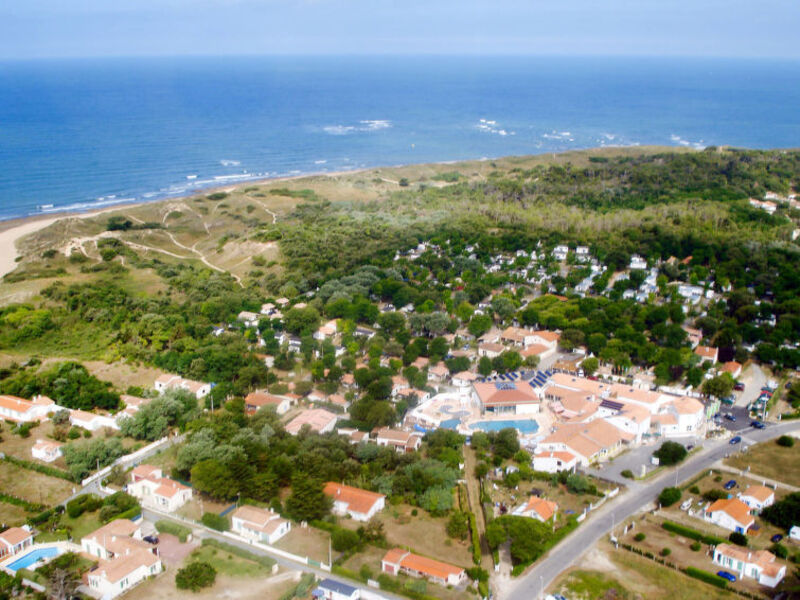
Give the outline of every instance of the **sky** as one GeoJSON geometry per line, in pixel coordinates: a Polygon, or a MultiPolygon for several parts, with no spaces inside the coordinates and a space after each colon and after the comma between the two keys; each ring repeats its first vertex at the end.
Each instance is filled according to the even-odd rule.
{"type": "Polygon", "coordinates": [[[595,55],[768,57],[800,59],[800,2],[794,0],[491,0],[1,0],[0,5],[0,59],[60,57],[289,54],[595,55]]]}

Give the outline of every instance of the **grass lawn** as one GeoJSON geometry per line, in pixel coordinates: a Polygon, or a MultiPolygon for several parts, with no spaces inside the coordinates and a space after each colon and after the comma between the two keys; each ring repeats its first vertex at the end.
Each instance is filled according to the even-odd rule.
{"type": "Polygon", "coordinates": [[[551,589],[565,595],[572,600],[604,600],[609,597],[618,600],[632,600],[642,598],[653,600],[679,599],[684,600],[719,600],[738,597],[732,593],[723,591],[671,569],[623,550],[614,550],[609,547],[606,551],[593,550],[581,569],[575,569],[561,575],[551,589]]]}
{"type": "Polygon", "coordinates": [[[755,478],[759,475],[800,488],[800,469],[797,469],[797,462],[800,457],[800,440],[791,448],[780,447],[775,440],[753,445],[748,448],[747,452],[737,454],[725,460],[725,464],[738,469],[745,469],[749,467],[755,478]]]}
{"type": "Polygon", "coordinates": [[[156,577],[143,582],[125,594],[125,600],[151,600],[155,598],[162,600],[183,600],[189,596],[194,600],[216,600],[223,598],[241,600],[277,600],[290,589],[297,585],[296,581],[284,574],[273,577],[244,578],[218,573],[214,586],[195,592],[189,592],[185,590],[178,590],[175,585],[175,571],[167,571],[156,577]]]}
{"type": "Polygon", "coordinates": [[[175,466],[179,445],[174,445],[154,455],[147,459],[147,464],[159,467],[163,470],[165,476],[168,476],[171,471],[175,466]]]}
{"type": "Polygon", "coordinates": [[[208,513],[218,514],[222,511],[230,506],[233,502],[228,502],[222,503],[211,500],[207,498],[198,498],[196,494],[191,501],[188,502],[177,511],[178,515],[200,522],[203,514],[208,513]]]}
{"type": "Polygon", "coordinates": [[[0,502],[0,524],[5,524],[9,526],[18,526],[24,523],[27,518],[31,514],[21,507],[3,502],[0,502]]]}
{"type": "Polygon", "coordinates": [[[75,484],[59,478],[52,477],[11,464],[3,460],[0,464],[0,489],[6,493],[15,495],[26,500],[51,506],[70,496],[75,484]]]}
{"type": "Polygon", "coordinates": [[[41,464],[48,464],[54,467],[66,470],[66,464],[62,456],[52,463],[45,463],[33,458],[31,453],[31,449],[38,439],[51,439],[53,429],[53,425],[50,421],[46,421],[31,429],[29,437],[23,438],[17,435],[11,433],[12,426],[5,424],[2,425],[3,432],[0,444],[0,451],[7,455],[30,461],[38,462],[41,464]]]}
{"type": "Polygon", "coordinates": [[[274,546],[285,551],[301,556],[307,556],[312,559],[321,562],[328,563],[329,559],[330,534],[328,532],[311,527],[301,528],[303,527],[293,525],[291,531],[277,542],[274,546]]]}
{"type": "Polygon", "coordinates": [[[219,574],[228,575],[236,577],[259,577],[271,574],[272,569],[264,566],[256,562],[234,555],[226,551],[210,546],[201,546],[192,551],[187,559],[187,563],[201,561],[212,564],[219,574]]]}
{"type": "MultiPolygon", "coordinates": [[[[61,517],[60,522],[60,528],[69,528],[71,538],[77,543],[86,535],[100,528],[103,524],[99,519],[99,510],[88,513],[85,513],[79,517],[74,519],[69,517],[65,512],[61,517]]],[[[62,540],[67,538],[59,533],[44,531],[36,539],[37,542],[44,542],[62,540]]]]}

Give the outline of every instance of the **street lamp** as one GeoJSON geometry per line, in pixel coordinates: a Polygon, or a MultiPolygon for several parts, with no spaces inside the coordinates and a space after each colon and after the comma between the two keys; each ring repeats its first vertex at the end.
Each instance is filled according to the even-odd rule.
{"type": "Polygon", "coordinates": [[[543,587],[543,576],[540,575],[539,580],[540,578],[540,600],[543,600],[544,598],[543,587]]]}

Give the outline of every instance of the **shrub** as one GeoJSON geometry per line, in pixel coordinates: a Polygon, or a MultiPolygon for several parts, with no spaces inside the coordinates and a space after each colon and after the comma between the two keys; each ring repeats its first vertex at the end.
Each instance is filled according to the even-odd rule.
{"type": "Polygon", "coordinates": [[[660,551],[660,555],[663,557],[666,557],[670,555],[671,553],[671,549],[667,547],[665,547],[660,551]]]}
{"type": "Polygon", "coordinates": [[[474,513],[468,511],[467,515],[468,517],[472,543],[472,554],[474,565],[481,565],[482,554],[480,542],[480,537],[474,513]]]}
{"type": "Polygon", "coordinates": [[[770,547],[770,551],[778,558],[784,559],[788,558],[789,553],[786,547],[779,543],[775,543],[770,547]]]}
{"type": "Polygon", "coordinates": [[[340,552],[346,552],[358,548],[361,543],[358,533],[354,531],[342,528],[338,528],[332,533],[331,540],[333,549],[340,552]]]}
{"type": "Polygon", "coordinates": [[[707,571],[690,566],[685,569],[687,575],[715,586],[724,589],[727,587],[727,580],[707,571]]]}
{"type": "Polygon", "coordinates": [[[747,547],[748,543],[747,536],[741,533],[737,532],[732,532],[729,536],[729,541],[739,546],[747,547]]]}
{"type": "Polygon", "coordinates": [[[206,562],[192,562],[185,567],[178,570],[175,579],[177,589],[188,589],[192,591],[197,591],[203,588],[212,586],[216,578],[216,571],[212,565],[206,562]]]}
{"type": "Polygon", "coordinates": [[[622,477],[624,477],[630,479],[634,479],[634,475],[632,471],[629,469],[625,469],[620,473],[622,477]]]}
{"type": "Polygon", "coordinates": [[[411,515],[413,516],[417,516],[418,514],[418,509],[414,508],[413,510],[412,508],[411,515]]]}
{"type": "Polygon", "coordinates": [[[662,490],[658,497],[658,500],[662,507],[667,507],[672,505],[676,503],[680,500],[681,496],[681,489],[674,487],[667,487],[662,490]]]}
{"type": "Polygon", "coordinates": [[[793,447],[795,442],[794,437],[786,435],[781,435],[776,441],[777,444],[783,447],[793,447]]]}
{"type": "Polygon", "coordinates": [[[175,535],[179,540],[182,543],[186,542],[191,532],[189,528],[171,521],[164,520],[160,520],[155,523],[156,529],[161,533],[175,535]]]}
{"type": "Polygon", "coordinates": [[[226,531],[230,528],[228,520],[226,517],[210,512],[202,514],[201,522],[208,527],[220,531],[226,531]]]}
{"type": "Polygon", "coordinates": [[[669,521],[664,521],[662,524],[662,528],[673,533],[710,545],[715,545],[726,542],[723,539],[715,536],[707,535],[685,526],[669,521]]]}
{"type": "Polygon", "coordinates": [[[696,485],[694,485],[689,488],[689,492],[693,494],[700,494],[700,490],[698,486],[696,485]]]}
{"type": "Polygon", "coordinates": [[[728,493],[726,491],[718,489],[711,489],[703,494],[703,498],[708,501],[713,502],[720,499],[724,499],[728,497],[728,493]]]}
{"type": "Polygon", "coordinates": [[[646,535],[642,532],[638,532],[634,537],[634,540],[638,542],[640,542],[646,539],[646,535]]]}
{"type": "Polygon", "coordinates": [[[465,512],[455,511],[451,514],[446,527],[446,531],[449,537],[465,540],[469,533],[469,519],[465,512]]]}
{"type": "Polygon", "coordinates": [[[103,502],[101,499],[94,495],[90,494],[86,494],[69,501],[66,505],[66,512],[69,517],[74,519],[79,517],[85,512],[91,512],[96,510],[102,506],[103,502]]]}
{"type": "Polygon", "coordinates": [[[667,466],[676,464],[682,461],[687,456],[687,450],[682,444],[671,441],[666,441],[661,446],[653,455],[659,459],[659,464],[667,466]]]}
{"type": "Polygon", "coordinates": [[[690,549],[693,551],[698,551],[701,549],[702,545],[698,542],[694,542],[690,545],[690,549]]]}

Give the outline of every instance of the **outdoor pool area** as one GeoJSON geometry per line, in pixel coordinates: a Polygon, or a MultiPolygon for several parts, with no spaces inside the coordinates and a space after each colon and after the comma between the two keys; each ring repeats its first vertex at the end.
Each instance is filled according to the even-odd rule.
{"type": "Polygon", "coordinates": [[[513,428],[518,430],[523,434],[528,435],[536,433],[540,427],[534,419],[522,419],[518,420],[481,421],[469,424],[470,430],[493,431],[499,431],[508,428],[513,428]]]}
{"type": "Polygon", "coordinates": [[[28,568],[41,560],[53,558],[61,553],[61,548],[54,546],[46,547],[35,549],[27,553],[5,567],[9,570],[15,572],[20,569],[28,568]]]}

